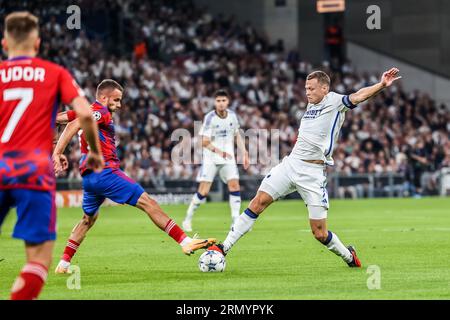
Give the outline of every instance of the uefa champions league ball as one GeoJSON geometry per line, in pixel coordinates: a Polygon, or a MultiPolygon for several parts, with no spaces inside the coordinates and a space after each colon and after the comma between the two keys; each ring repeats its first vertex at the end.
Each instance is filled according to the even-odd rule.
{"type": "Polygon", "coordinates": [[[224,255],[217,251],[213,250],[208,250],[202,254],[199,259],[198,264],[200,271],[205,272],[223,272],[225,269],[226,265],[226,261],[224,255]]]}

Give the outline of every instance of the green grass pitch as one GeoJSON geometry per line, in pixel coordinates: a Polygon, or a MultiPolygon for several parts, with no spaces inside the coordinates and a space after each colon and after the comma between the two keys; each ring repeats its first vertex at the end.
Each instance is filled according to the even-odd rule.
{"type": "MultiPolygon", "coordinates": [[[[80,267],[81,290],[68,289],[66,284],[68,276],[54,275],[53,270],[62,252],[68,235],[81,216],[81,209],[60,209],[58,217],[59,234],[54,254],[54,260],[47,284],[40,299],[297,299],[450,299],[450,198],[414,199],[332,200],[329,215],[329,228],[336,233],[345,244],[354,244],[363,265],[363,269],[351,269],[340,259],[315,240],[309,229],[306,209],[302,201],[285,200],[275,203],[259,218],[252,231],[242,238],[227,257],[227,267],[224,273],[201,273],[196,265],[201,251],[189,257],[183,255],[178,244],[154,226],[145,214],[130,206],[106,207],[101,209],[100,217],[73,259],[73,264],[80,267]],[[367,284],[370,274],[366,268],[371,265],[379,266],[381,274],[381,289],[369,290],[367,284]]],[[[7,299],[13,281],[24,262],[23,242],[10,238],[16,215],[10,214],[5,221],[0,239],[0,299],[7,299]]],[[[209,203],[200,207],[194,219],[194,228],[203,236],[213,236],[222,241],[227,233],[230,220],[228,203],[209,203]]],[[[187,206],[163,206],[167,213],[180,224],[187,206]]]]}

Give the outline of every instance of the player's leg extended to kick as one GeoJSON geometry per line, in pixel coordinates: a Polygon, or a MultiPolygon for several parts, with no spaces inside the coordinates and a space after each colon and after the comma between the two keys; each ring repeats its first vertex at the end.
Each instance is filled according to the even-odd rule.
{"type": "Polygon", "coordinates": [[[342,258],[350,267],[361,267],[361,263],[357,257],[354,248],[351,246],[346,247],[340,240],[336,234],[332,232],[327,229],[327,208],[320,206],[308,206],[308,208],[310,219],[310,224],[312,232],[315,238],[324,245],[331,251],[342,258]]]}
{"type": "Polygon", "coordinates": [[[72,230],[71,234],[68,240],[63,254],[60,261],[55,269],[55,273],[59,274],[70,273],[70,266],[71,260],[86,236],[87,232],[92,228],[98,217],[98,212],[93,215],[84,214],[82,219],[75,226],[72,230]]]}
{"type": "Polygon", "coordinates": [[[255,197],[251,201],[248,207],[236,220],[234,225],[231,230],[222,244],[212,246],[208,249],[220,251],[225,255],[237,241],[252,228],[256,220],[263,211],[274,202],[273,198],[267,193],[263,191],[258,191],[255,197]]]}
{"type": "Polygon", "coordinates": [[[235,222],[239,216],[240,212],[241,202],[240,188],[239,181],[238,179],[232,179],[227,181],[228,188],[229,192],[229,203],[231,212],[232,222],[231,226],[233,226],[235,222]]]}
{"type": "Polygon", "coordinates": [[[190,204],[186,213],[186,216],[182,224],[183,229],[187,232],[192,232],[192,220],[196,210],[197,210],[200,205],[206,202],[206,198],[212,186],[212,182],[206,181],[200,181],[197,192],[194,194],[190,204]]]}
{"type": "Polygon", "coordinates": [[[193,239],[187,236],[183,231],[161,208],[158,203],[145,192],[139,197],[136,207],[144,211],[154,223],[158,227],[165,232],[181,245],[182,249],[185,254],[189,255],[200,249],[205,248],[216,242],[216,239],[212,238],[204,239],[193,239]]]}

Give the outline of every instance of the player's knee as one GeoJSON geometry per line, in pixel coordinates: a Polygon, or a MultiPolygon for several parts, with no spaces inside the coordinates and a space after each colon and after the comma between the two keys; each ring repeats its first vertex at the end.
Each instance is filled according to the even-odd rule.
{"type": "Polygon", "coordinates": [[[149,198],[148,203],[148,208],[152,210],[154,210],[156,208],[160,208],[158,202],[151,198],[149,198]]]}
{"type": "Polygon", "coordinates": [[[147,212],[153,210],[159,204],[146,193],[145,192],[139,200],[141,207],[143,207],[147,212]]]}
{"type": "Polygon", "coordinates": [[[230,192],[235,192],[240,191],[240,187],[238,181],[229,181],[228,184],[228,188],[230,192]]]}

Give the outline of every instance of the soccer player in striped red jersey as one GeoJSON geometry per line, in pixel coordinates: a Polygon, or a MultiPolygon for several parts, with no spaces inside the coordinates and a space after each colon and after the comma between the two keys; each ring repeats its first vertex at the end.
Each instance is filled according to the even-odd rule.
{"type": "Polygon", "coordinates": [[[103,166],[96,124],[90,116],[89,105],[80,89],[67,70],[48,61],[36,58],[40,43],[38,22],[38,18],[27,12],[16,12],[8,15],[5,20],[4,37],[2,41],[3,50],[7,53],[8,59],[0,63],[0,227],[11,207],[16,207],[18,216],[12,236],[24,240],[27,262],[13,286],[10,298],[14,300],[36,299],[44,285],[52,258],[52,252],[56,235],[55,178],[51,156],[52,152],[52,144],[56,113],[60,102],[71,105],[77,113],[91,150],[87,156],[86,164],[94,171],[101,171],[103,166]]]}
{"type": "MultiPolygon", "coordinates": [[[[73,229],[61,259],[55,271],[57,273],[68,273],[71,260],[89,230],[97,220],[99,208],[107,197],[117,203],[131,205],[143,210],[156,225],[167,233],[177,242],[181,245],[183,252],[188,255],[201,248],[205,248],[214,243],[216,239],[193,239],[187,236],[172,219],[165,214],[157,203],[144,190],[141,186],[126,175],[120,168],[120,162],[116,154],[115,133],[112,114],[121,108],[121,102],[123,94],[123,87],[112,79],[105,79],[98,85],[96,93],[96,100],[91,106],[93,118],[97,121],[102,151],[105,163],[105,169],[99,174],[86,167],[86,158],[88,149],[84,133],[80,133],[81,156],[80,163],[80,170],[83,180],[83,200],[82,207],[84,214],[82,219],[73,229]]],[[[68,123],[59,139],[54,151],[55,169],[57,174],[67,168],[67,163],[59,161],[62,157],[66,147],[73,137],[80,129],[79,121],[73,111],[58,113],[57,124],[68,123]]]]}

